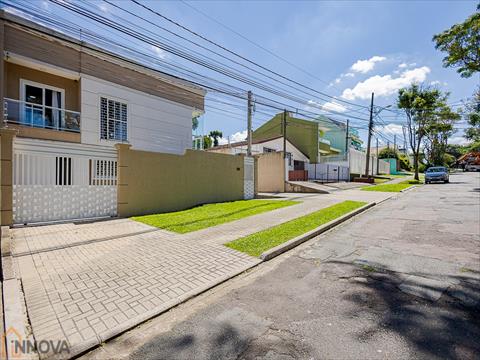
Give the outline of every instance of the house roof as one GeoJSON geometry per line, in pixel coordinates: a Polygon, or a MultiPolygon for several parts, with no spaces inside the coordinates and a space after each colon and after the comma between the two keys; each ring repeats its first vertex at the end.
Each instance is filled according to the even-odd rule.
{"type": "MultiPolygon", "coordinates": [[[[207,149],[208,150],[213,150],[222,149],[241,146],[248,145],[248,143],[245,139],[244,141],[235,142],[233,143],[220,145],[207,149]]],[[[257,140],[252,139],[252,144],[258,144],[266,142],[280,138],[282,138],[281,134],[280,136],[276,136],[265,139],[257,140]]]]}
{"type": "MultiPolygon", "coordinates": [[[[242,141],[228,144],[220,145],[205,150],[208,150],[206,151],[214,150],[230,148],[243,146],[247,146],[248,144],[246,140],[242,141]]],[[[260,144],[264,143],[281,138],[283,138],[282,134],[281,136],[276,136],[264,139],[252,139],[252,144],[260,144]]],[[[292,142],[287,139],[287,142],[299,152],[305,156],[307,158],[309,158],[306,154],[296,147],[292,142]]]]}

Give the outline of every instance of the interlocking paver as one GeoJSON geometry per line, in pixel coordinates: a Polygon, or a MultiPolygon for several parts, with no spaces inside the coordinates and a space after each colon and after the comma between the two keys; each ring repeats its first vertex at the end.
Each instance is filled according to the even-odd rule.
{"type": "MultiPolygon", "coordinates": [[[[165,310],[183,300],[255,265],[260,260],[223,246],[223,243],[264,229],[317,210],[343,200],[340,195],[305,198],[303,203],[187,234],[175,234],[164,231],[157,231],[127,219],[119,219],[99,223],[79,225],[70,224],[14,229],[13,234],[14,252],[25,294],[26,304],[34,335],[37,340],[59,340],[66,339],[72,349],[83,349],[90,344],[97,343],[146,319],[165,310]],[[113,235],[118,234],[119,238],[105,240],[113,235]],[[48,336],[60,337],[54,339],[48,336]]],[[[375,201],[385,195],[357,192],[356,197],[375,201]]]]}

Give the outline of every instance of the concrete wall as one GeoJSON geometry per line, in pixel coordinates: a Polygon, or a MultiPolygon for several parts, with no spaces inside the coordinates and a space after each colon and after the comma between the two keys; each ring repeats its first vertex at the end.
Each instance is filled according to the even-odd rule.
{"type": "Polygon", "coordinates": [[[118,154],[118,216],[128,216],[175,211],[189,208],[200,204],[239,200],[244,198],[244,157],[200,151],[188,150],[182,155],[167,154],[133,150],[126,144],[117,144],[118,154]]]}
{"type": "Polygon", "coordinates": [[[285,176],[285,160],[283,156],[283,152],[273,152],[257,155],[256,157],[257,161],[258,181],[258,192],[284,192],[285,176]]]}
{"type": "Polygon", "coordinates": [[[13,146],[13,140],[16,134],[15,130],[3,128],[0,131],[0,209],[0,225],[11,225],[13,221],[13,146]]]}

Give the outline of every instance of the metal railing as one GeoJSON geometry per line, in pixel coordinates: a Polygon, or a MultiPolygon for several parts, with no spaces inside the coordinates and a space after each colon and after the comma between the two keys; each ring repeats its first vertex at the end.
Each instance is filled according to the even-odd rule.
{"type": "Polygon", "coordinates": [[[39,128],[50,129],[59,131],[80,132],[80,114],[81,113],[60,108],[32,103],[8,98],[4,98],[3,100],[4,122],[39,128]]]}

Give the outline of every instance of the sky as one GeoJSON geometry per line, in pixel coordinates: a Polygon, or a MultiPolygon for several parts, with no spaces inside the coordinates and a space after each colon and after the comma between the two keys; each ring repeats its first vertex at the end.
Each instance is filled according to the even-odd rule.
{"type": "MultiPolygon", "coordinates": [[[[180,39],[177,35],[229,57],[239,59],[131,2],[114,0],[110,3],[95,0],[89,3],[78,3],[101,15],[118,20],[118,15],[128,20],[120,22],[133,29],[145,29],[167,41],[171,40],[180,42],[188,53],[193,50],[202,55],[207,55],[244,73],[251,79],[258,78],[297,96],[302,89],[301,98],[307,103],[292,105],[300,114],[324,113],[343,122],[350,117],[351,125],[358,128],[361,136],[365,139],[371,91],[375,91],[375,106],[394,106],[398,89],[415,82],[437,87],[450,93],[449,103],[455,108],[465,99],[471,96],[480,79],[479,74],[469,79],[461,78],[454,68],[442,68],[443,53],[436,50],[432,41],[432,36],[464,20],[475,11],[477,1],[189,1],[139,1],[153,10],[244,57],[252,62],[238,61],[250,67],[254,62],[300,84],[296,85],[284,80],[288,86],[267,79],[236,63],[229,62],[180,39]],[[147,22],[134,17],[141,15],[147,22]],[[128,14],[118,8],[133,12],[128,14]],[[158,26],[171,31],[167,33],[158,26]]],[[[195,70],[198,74],[236,86],[243,91],[252,90],[255,97],[264,96],[277,101],[286,101],[277,96],[191,63],[155,46],[138,41],[62,9],[48,1],[35,1],[32,6],[54,17],[61,17],[87,30],[107,36],[120,43],[128,43],[139,51],[144,51],[162,62],[195,70]]],[[[207,96],[205,113],[201,118],[203,131],[220,130],[225,135],[221,142],[243,140],[246,133],[246,101],[209,90],[207,96]]],[[[379,141],[391,140],[394,133],[401,137],[404,118],[393,111],[383,110],[377,122],[377,131],[385,135],[379,141]]],[[[263,107],[259,103],[255,108],[253,123],[254,129],[272,117],[279,109],[263,107]]],[[[454,143],[464,143],[460,132],[450,140],[454,143]]]]}

